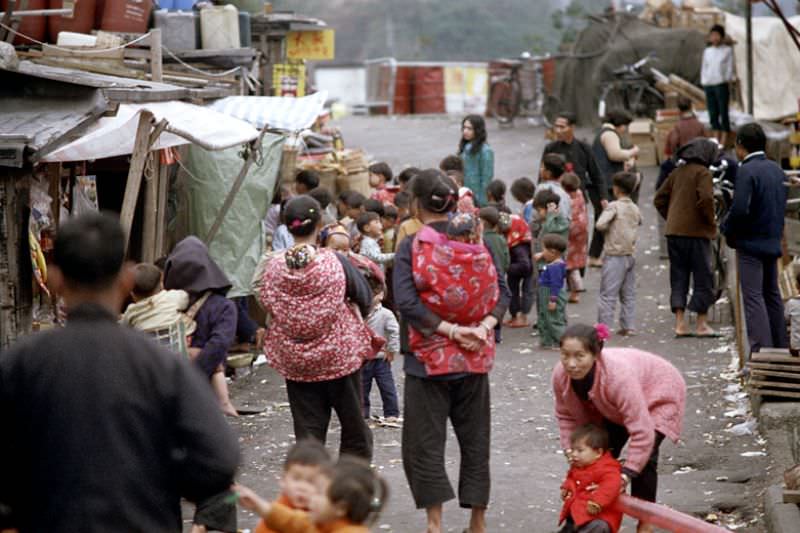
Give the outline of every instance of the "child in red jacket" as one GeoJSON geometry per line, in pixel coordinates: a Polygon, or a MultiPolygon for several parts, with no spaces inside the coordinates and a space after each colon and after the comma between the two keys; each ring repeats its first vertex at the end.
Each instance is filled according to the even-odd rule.
{"type": "Polygon", "coordinates": [[[591,424],[587,424],[576,429],[570,436],[571,447],[569,458],[572,465],[561,488],[561,495],[564,502],[559,523],[566,521],[559,533],[617,533],[622,520],[622,513],[611,507],[620,494],[622,483],[621,464],[612,457],[608,450],[609,446],[609,438],[605,429],[591,424]]]}

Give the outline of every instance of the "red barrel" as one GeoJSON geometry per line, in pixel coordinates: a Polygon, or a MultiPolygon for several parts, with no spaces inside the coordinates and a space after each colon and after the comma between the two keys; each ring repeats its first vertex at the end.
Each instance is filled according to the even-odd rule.
{"type": "Polygon", "coordinates": [[[411,114],[412,94],[413,68],[409,67],[397,67],[396,72],[394,104],[394,114],[411,114]]]}
{"type": "Polygon", "coordinates": [[[554,82],[555,82],[556,68],[555,58],[548,58],[543,61],[542,64],[543,81],[544,83],[546,94],[552,94],[554,82]]]}
{"type": "Polygon", "coordinates": [[[413,103],[412,108],[414,114],[441,114],[446,112],[445,96],[444,69],[441,67],[418,67],[414,69],[413,103]]]}
{"type": "MultiPolygon", "coordinates": [[[[46,31],[47,25],[45,16],[26,16],[20,18],[20,22],[17,28],[18,32],[28,36],[38,41],[44,41],[46,37],[46,31]]],[[[28,0],[26,10],[38,10],[47,8],[47,0],[28,0]]],[[[25,44],[33,44],[31,40],[16,36],[13,42],[14,45],[25,44]]],[[[9,0],[0,0],[0,10],[5,12],[8,8],[9,0]]],[[[15,4],[15,9],[19,10],[19,0],[15,4]]]]}
{"type": "MultiPolygon", "coordinates": [[[[96,0],[75,0],[74,7],[73,17],[69,18],[60,16],[52,16],[48,17],[48,31],[50,42],[56,43],[59,31],[66,31],[80,33],[89,33],[95,26],[95,22],[96,0]]],[[[49,0],[49,9],[60,9],[63,5],[63,0],[49,0]]]]}
{"type": "Polygon", "coordinates": [[[105,31],[132,33],[143,33],[147,32],[149,19],[153,4],[152,0],[105,0],[103,8],[103,13],[101,29],[105,31]]]}

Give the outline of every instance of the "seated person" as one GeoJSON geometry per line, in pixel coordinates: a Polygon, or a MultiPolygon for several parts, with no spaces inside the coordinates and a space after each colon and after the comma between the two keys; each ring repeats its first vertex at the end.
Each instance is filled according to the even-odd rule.
{"type": "Polygon", "coordinates": [[[134,303],[130,304],[125,311],[121,319],[122,323],[141,330],[153,331],[168,328],[180,320],[184,323],[186,335],[190,335],[195,329],[195,322],[185,314],[189,304],[189,294],[182,290],[164,290],[162,278],[162,271],[154,265],[149,263],[140,263],[135,266],[134,286],[130,296],[134,303]]]}

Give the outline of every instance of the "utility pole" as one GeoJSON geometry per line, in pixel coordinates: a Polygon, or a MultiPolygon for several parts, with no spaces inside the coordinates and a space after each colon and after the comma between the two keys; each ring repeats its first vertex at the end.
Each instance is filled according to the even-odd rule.
{"type": "Polygon", "coordinates": [[[753,60],[752,24],[752,5],[750,0],[744,0],[745,4],[746,33],[747,75],[747,111],[750,115],[754,115],[754,83],[753,60]]]}

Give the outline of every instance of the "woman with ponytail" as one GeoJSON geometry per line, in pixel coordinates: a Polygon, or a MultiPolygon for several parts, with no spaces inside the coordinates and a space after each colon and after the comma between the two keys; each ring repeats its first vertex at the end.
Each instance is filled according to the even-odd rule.
{"type": "MultiPolygon", "coordinates": [[[[665,437],[677,442],[680,436],[685,407],[686,385],[679,371],[669,362],[654,354],[631,348],[603,348],[610,333],[605,325],[593,326],[576,324],[567,328],[560,340],[561,357],[554,370],[552,379],[556,413],[565,456],[571,462],[570,435],[578,427],[588,423],[605,426],[610,438],[610,451],[616,459],[628,443],[627,457],[622,468],[623,486],[630,484],[632,496],[651,502],[656,501],[659,446],[665,437]]],[[[652,526],[639,522],[637,533],[653,532],[652,526]]]]}
{"type": "Polygon", "coordinates": [[[404,356],[405,385],[402,451],[404,468],[417,508],[426,510],[429,533],[442,531],[442,504],[455,496],[446,472],[444,455],[448,417],[452,422],[461,449],[459,491],[459,504],[472,510],[469,532],[485,533],[485,511],[489,502],[490,406],[488,373],[494,360],[495,350],[493,329],[505,312],[510,296],[503,279],[497,277],[497,260],[483,243],[474,244],[450,240],[447,235],[449,215],[455,211],[458,201],[458,189],[454,182],[437,170],[429,169],[418,174],[411,183],[418,218],[425,224],[414,236],[401,242],[396,254],[393,278],[395,303],[401,315],[401,352],[404,356]]]}
{"type": "Polygon", "coordinates": [[[372,455],[372,436],[362,416],[360,370],[364,361],[372,352],[372,335],[362,319],[371,308],[372,294],[366,279],[347,258],[328,248],[317,248],[316,243],[321,224],[321,207],[311,196],[302,195],[291,199],[285,206],[284,221],[296,244],[268,261],[264,268],[259,299],[268,316],[264,350],[269,364],[284,377],[297,441],[310,437],[325,442],[332,409],[336,413],[341,425],[340,453],[355,455],[370,460],[372,455]]]}

